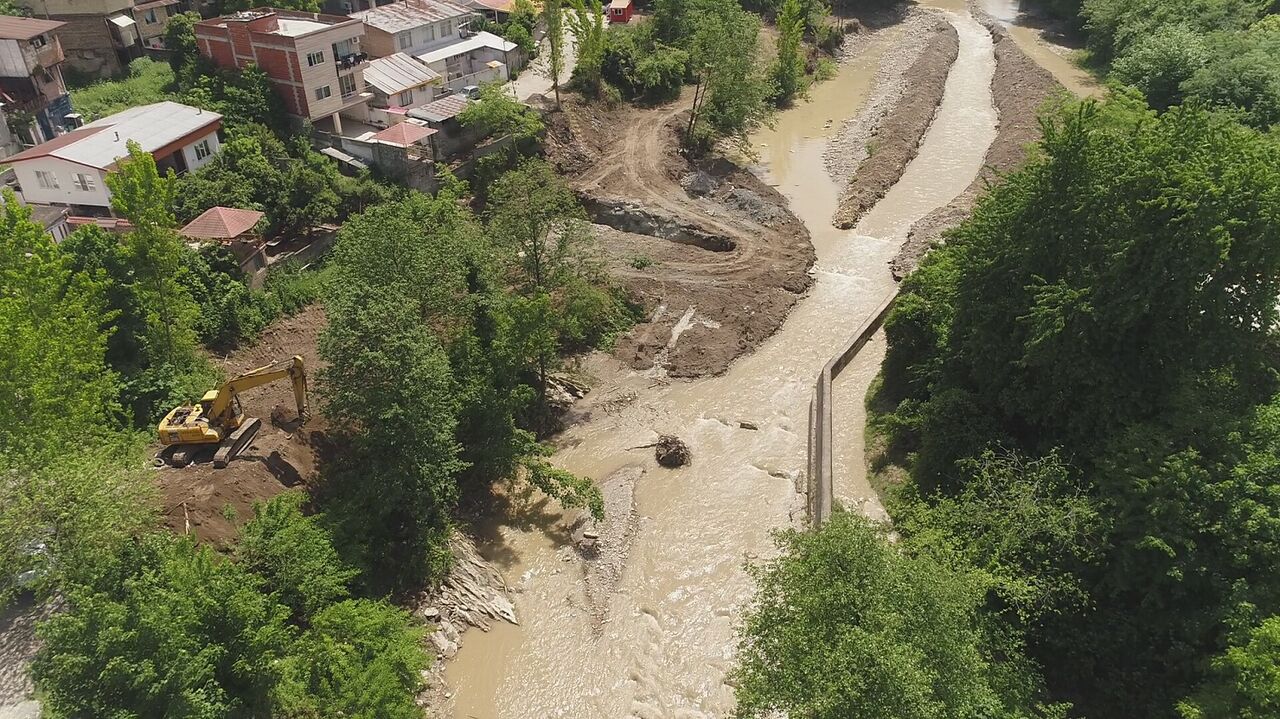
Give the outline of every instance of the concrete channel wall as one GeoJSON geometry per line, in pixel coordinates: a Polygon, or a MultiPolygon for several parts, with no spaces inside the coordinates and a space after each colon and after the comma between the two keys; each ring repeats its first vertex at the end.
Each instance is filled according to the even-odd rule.
{"type": "Polygon", "coordinates": [[[849,342],[823,368],[818,376],[810,406],[808,453],[808,510],[811,528],[819,528],[830,518],[834,502],[833,473],[833,455],[832,384],[844,368],[848,366],[883,323],[896,298],[896,291],[887,297],[857,331],[849,342]]]}

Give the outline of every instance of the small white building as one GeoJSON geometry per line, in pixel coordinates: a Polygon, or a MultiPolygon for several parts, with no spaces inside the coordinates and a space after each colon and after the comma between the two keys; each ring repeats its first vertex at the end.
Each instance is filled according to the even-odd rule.
{"type": "Polygon", "coordinates": [[[162,174],[171,168],[179,174],[197,169],[207,163],[220,148],[218,133],[222,118],[220,114],[173,102],[167,101],[133,108],[101,119],[24,151],[5,160],[14,170],[26,201],[32,203],[92,208],[110,208],[110,194],[105,183],[105,175],[116,167],[117,160],[128,155],[127,142],[135,141],[154,157],[162,174]]]}

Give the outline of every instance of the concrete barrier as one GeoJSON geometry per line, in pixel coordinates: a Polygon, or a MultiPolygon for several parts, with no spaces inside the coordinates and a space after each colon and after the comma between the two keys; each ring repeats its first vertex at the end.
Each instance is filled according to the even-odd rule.
{"type": "Polygon", "coordinates": [[[852,338],[823,368],[818,376],[810,406],[808,453],[808,511],[811,526],[816,529],[829,520],[834,502],[832,444],[832,383],[881,326],[897,295],[896,289],[879,306],[857,331],[852,338]]]}

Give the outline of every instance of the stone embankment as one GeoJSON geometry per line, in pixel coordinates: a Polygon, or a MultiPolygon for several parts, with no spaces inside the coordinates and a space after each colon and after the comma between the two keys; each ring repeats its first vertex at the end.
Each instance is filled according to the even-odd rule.
{"type": "Polygon", "coordinates": [[[958,54],[959,39],[955,29],[937,12],[917,10],[911,12],[898,29],[895,45],[885,55],[893,60],[881,64],[875,82],[876,90],[861,112],[846,123],[828,145],[825,156],[828,171],[837,182],[847,182],[832,223],[843,229],[852,228],[866,211],[873,207],[898,180],[916,154],[942,100],[949,71],[958,54]]]}

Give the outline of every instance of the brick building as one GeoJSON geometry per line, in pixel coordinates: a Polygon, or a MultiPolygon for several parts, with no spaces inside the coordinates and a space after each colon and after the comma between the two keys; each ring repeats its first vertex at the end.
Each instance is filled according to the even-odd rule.
{"type": "Polygon", "coordinates": [[[147,48],[161,49],[167,22],[180,0],[151,0],[135,4],[134,0],[16,0],[36,17],[65,23],[59,34],[67,65],[83,73],[105,77],[121,72],[131,60],[142,56],[147,48]]]}
{"type": "Polygon", "coordinates": [[[18,141],[29,144],[36,144],[51,139],[65,129],[66,115],[72,110],[62,73],[64,54],[57,34],[67,23],[42,19],[0,16],[0,94],[6,111],[12,114],[23,113],[30,116],[32,124],[19,132],[18,141]]]}
{"type": "Polygon", "coordinates": [[[366,88],[363,73],[369,58],[360,50],[365,27],[360,20],[348,17],[262,8],[197,22],[195,32],[200,53],[224,68],[241,68],[256,64],[268,75],[291,115],[315,122],[318,128],[342,134],[341,113],[354,111],[358,117],[365,114],[364,107],[372,95],[366,88]]]}

